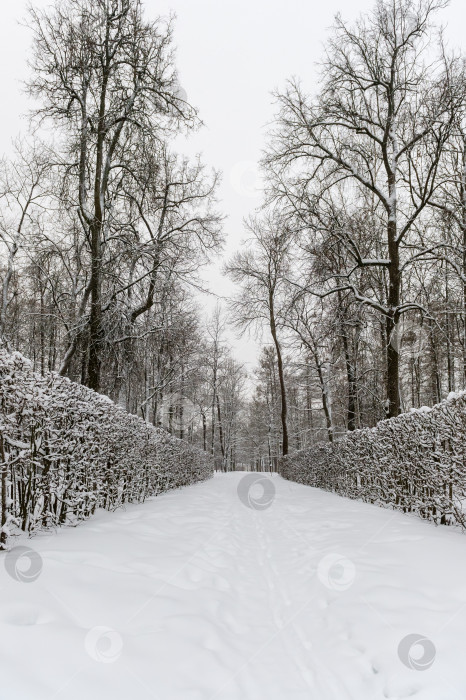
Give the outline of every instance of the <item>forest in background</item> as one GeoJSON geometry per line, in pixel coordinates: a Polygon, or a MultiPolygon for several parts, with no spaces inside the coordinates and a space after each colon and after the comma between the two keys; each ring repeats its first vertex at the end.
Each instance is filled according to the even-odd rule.
{"type": "Polygon", "coordinates": [[[319,92],[310,96],[297,80],[276,94],[276,119],[269,132],[262,165],[265,185],[263,206],[245,223],[246,244],[224,267],[238,286],[237,296],[206,319],[196,301],[200,267],[221,252],[223,211],[216,195],[220,175],[197,158],[189,160],[173,148],[176,137],[202,127],[197,110],[189,104],[176,74],[172,21],[146,19],[140,0],[63,0],[47,11],[30,10],[29,20],[32,42],[30,61],[31,137],[16,139],[14,156],[0,163],[0,214],[1,276],[0,335],[6,347],[28,356],[38,372],[55,371],[106,395],[128,410],[213,454],[218,468],[227,470],[245,465],[266,469],[275,465],[279,455],[339,436],[419,406],[433,405],[466,383],[466,89],[464,57],[446,48],[440,28],[443,0],[378,0],[373,11],[351,26],[337,16],[321,62],[319,92]],[[255,372],[248,376],[226,341],[227,320],[240,332],[262,332],[265,343],[255,372]]]}

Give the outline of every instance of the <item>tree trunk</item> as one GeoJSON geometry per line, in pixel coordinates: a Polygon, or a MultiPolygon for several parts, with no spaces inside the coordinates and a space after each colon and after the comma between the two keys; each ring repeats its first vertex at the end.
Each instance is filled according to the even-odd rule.
{"type": "Polygon", "coordinates": [[[101,376],[102,323],[101,273],[101,226],[100,222],[94,222],[91,228],[91,252],[92,256],[91,275],[91,303],[89,327],[89,353],[87,379],[87,386],[97,392],[100,390],[101,376]]]}
{"type": "Polygon", "coordinates": [[[389,218],[387,230],[390,265],[388,266],[389,282],[388,302],[389,312],[386,321],[387,345],[387,414],[389,418],[399,415],[401,411],[401,406],[399,380],[399,359],[398,344],[393,336],[399,321],[398,309],[400,301],[400,285],[399,252],[397,237],[396,218],[389,218]]]}
{"type": "Polygon", "coordinates": [[[287,410],[286,389],[285,385],[283,364],[280,344],[277,336],[275,318],[274,313],[273,300],[270,296],[269,302],[270,316],[270,328],[277,355],[277,366],[278,370],[281,399],[281,413],[280,411],[282,430],[282,453],[284,456],[288,454],[289,448],[289,444],[287,422],[287,410]]]}
{"type": "Polygon", "coordinates": [[[356,429],[356,417],[357,395],[357,389],[355,371],[351,358],[348,339],[348,335],[345,329],[344,324],[341,294],[342,293],[338,292],[338,300],[340,312],[340,329],[344,353],[347,378],[348,392],[347,415],[347,430],[352,431],[356,429]]]}
{"type": "Polygon", "coordinates": [[[216,358],[214,358],[213,379],[213,391],[211,409],[211,453],[214,458],[215,456],[215,426],[216,422],[215,415],[216,404],[217,394],[217,373],[216,358]]]}
{"type": "Polygon", "coordinates": [[[40,266],[38,266],[37,273],[39,286],[40,302],[40,324],[39,329],[40,351],[40,370],[43,377],[45,373],[45,310],[44,289],[42,281],[42,275],[40,266]]]}
{"type": "Polygon", "coordinates": [[[203,440],[203,448],[206,453],[207,450],[207,425],[206,416],[204,411],[202,411],[202,420],[203,440]]]}
{"type": "Polygon", "coordinates": [[[219,439],[222,457],[223,466],[225,467],[225,451],[224,440],[222,420],[221,413],[220,400],[217,392],[216,400],[219,431],[219,439]]]}
{"type": "Polygon", "coordinates": [[[2,287],[2,300],[0,310],[0,342],[4,343],[7,350],[10,351],[10,346],[6,334],[7,313],[8,307],[8,299],[9,287],[14,271],[14,259],[18,249],[18,244],[16,239],[14,239],[9,252],[8,261],[8,265],[4,275],[2,287]]]}
{"type": "Polygon", "coordinates": [[[452,347],[454,340],[452,326],[450,318],[450,300],[449,295],[448,272],[447,266],[445,264],[445,327],[447,358],[447,373],[448,389],[449,393],[455,391],[455,367],[454,356],[452,352],[452,347]]]}
{"type": "Polygon", "coordinates": [[[438,351],[434,329],[433,321],[429,319],[430,341],[430,365],[431,387],[431,404],[434,405],[440,402],[441,398],[441,385],[439,372],[438,351]]]}
{"type": "Polygon", "coordinates": [[[463,163],[461,187],[461,217],[462,239],[463,250],[462,261],[462,265],[463,279],[462,283],[463,299],[463,339],[462,355],[463,363],[463,384],[466,388],[466,138],[464,138],[463,145],[463,163]]]}
{"type": "Polygon", "coordinates": [[[4,550],[6,546],[7,535],[3,528],[6,526],[8,517],[8,511],[7,500],[8,496],[7,491],[7,484],[8,468],[4,446],[4,439],[2,434],[0,432],[0,458],[1,480],[1,506],[0,529],[0,550],[4,550]]]}
{"type": "Polygon", "coordinates": [[[329,442],[333,442],[333,424],[327,382],[323,372],[322,365],[318,355],[317,348],[314,343],[314,348],[312,350],[321,388],[322,404],[326,421],[327,434],[329,442]]]}

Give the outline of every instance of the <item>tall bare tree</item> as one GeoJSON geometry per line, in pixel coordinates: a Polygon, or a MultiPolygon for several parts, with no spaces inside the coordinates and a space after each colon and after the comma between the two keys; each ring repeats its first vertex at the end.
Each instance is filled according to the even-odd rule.
{"type": "Polygon", "coordinates": [[[378,0],[374,11],[350,26],[337,16],[333,33],[328,43],[322,74],[322,89],[316,98],[310,100],[298,83],[292,81],[284,93],[277,95],[280,106],[278,122],[266,161],[275,184],[275,197],[287,200],[287,182],[300,182],[310,199],[324,195],[339,183],[344,183],[348,201],[356,202],[369,197],[373,198],[379,223],[374,233],[379,242],[369,257],[347,235],[340,236],[353,257],[353,264],[335,276],[333,291],[350,289],[357,295],[358,291],[352,277],[354,271],[363,268],[382,268],[386,275],[386,299],[363,299],[386,316],[387,391],[388,416],[397,415],[401,409],[399,379],[399,355],[390,340],[403,313],[413,306],[401,302],[402,270],[402,247],[430,200],[437,184],[440,159],[451,131],[455,109],[462,99],[454,58],[449,62],[441,43],[436,54],[432,59],[435,35],[433,14],[448,3],[444,0],[378,0]]]}
{"type": "Polygon", "coordinates": [[[31,9],[29,22],[34,38],[34,50],[31,65],[34,74],[28,84],[30,92],[38,102],[36,116],[50,121],[61,129],[66,139],[65,165],[67,175],[75,181],[75,206],[89,247],[91,262],[89,285],[90,308],[88,340],[89,344],[87,382],[92,389],[99,390],[102,358],[102,274],[103,248],[114,212],[112,208],[114,195],[123,173],[134,173],[136,143],[146,135],[161,139],[166,132],[178,130],[181,126],[192,127],[196,121],[195,111],[181,98],[171,49],[172,33],[171,23],[144,20],[141,0],[58,0],[52,8],[42,11],[31,9]]]}
{"type": "Polygon", "coordinates": [[[43,209],[50,196],[50,173],[51,169],[49,155],[46,148],[38,142],[29,145],[18,138],[14,145],[12,160],[3,159],[0,165],[0,249],[6,255],[6,265],[1,267],[0,339],[8,348],[7,318],[10,301],[10,289],[17,258],[20,254],[27,255],[31,248],[34,234],[37,234],[43,209]]]}
{"type": "Polygon", "coordinates": [[[289,448],[287,417],[287,401],[283,355],[279,335],[281,320],[280,314],[284,286],[289,266],[289,252],[291,244],[291,236],[286,224],[277,212],[261,220],[252,218],[246,227],[251,235],[250,248],[237,253],[226,266],[226,271],[235,282],[241,286],[241,291],[232,303],[237,324],[241,327],[266,324],[271,334],[276,353],[281,400],[282,451],[285,456],[289,448]]]}

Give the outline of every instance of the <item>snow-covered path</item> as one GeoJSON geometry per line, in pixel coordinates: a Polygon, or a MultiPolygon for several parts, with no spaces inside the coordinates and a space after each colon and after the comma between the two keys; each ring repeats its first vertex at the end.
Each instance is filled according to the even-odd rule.
{"type": "Polygon", "coordinates": [[[81,526],[14,543],[30,546],[41,556],[32,560],[33,581],[23,582],[26,557],[17,560],[16,574],[12,566],[15,549],[9,554],[8,573],[0,559],[0,700],[128,700],[374,700],[415,698],[419,700],[466,700],[466,535],[412,518],[271,477],[276,492],[270,507],[260,510],[246,507],[236,489],[244,474],[217,475],[214,479],[114,513],[103,512],[81,526]],[[427,638],[415,646],[414,633],[427,638]]]}

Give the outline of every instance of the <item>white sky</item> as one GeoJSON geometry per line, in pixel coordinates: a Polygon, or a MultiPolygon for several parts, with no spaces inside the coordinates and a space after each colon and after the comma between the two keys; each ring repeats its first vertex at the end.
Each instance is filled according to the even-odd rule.
{"type": "MultiPolygon", "coordinates": [[[[274,113],[270,91],[283,85],[290,76],[299,76],[310,89],[316,76],[315,64],[322,55],[322,43],[337,11],[350,20],[373,6],[373,0],[249,0],[144,0],[148,16],[166,15],[171,11],[176,12],[175,41],[177,46],[180,81],[193,105],[198,107],[206,127],[194,137],[189,150],[202,152],[204,161],[223,171],[220,208],[228,217],[225,224],[226,240],[225,259],[241,245],[244,235],[242,222],[260,203],[260,193],[254,190],[257,179],[256,164],[264,147],[266,128],[274,113]]],[[[0,137],[0,153],[8,150],[12,138],[28,126],[19,119],[28,109],[27,99],[21,92],[21,81],[27,74],[26,62],[30,43],[29,31],[18,23],[25,16],[26,0],[2,0],[0,34],[1,91],[3,96],[0,137]]],[[[440,15],[449,42],[456,47],[464,46],[464,28],[466,24],[466,0],[452,0],[450,7],[440,15]]],[[[236,357],[250,369],[254,366],[258,353],[258,344],[245,336],[239,340],[231,333],[236,357]]],[[[204,273],[212,291],[224,297],[232,294],[232,284],[220,274],[221,259],[204,273]]],[[[202,301],[208,309],[214,306],[215,299],[208,297],[202,301]]],[[[34,5],[44,7],[50,4],[50,0],[33,0],[34,5]]]]}

